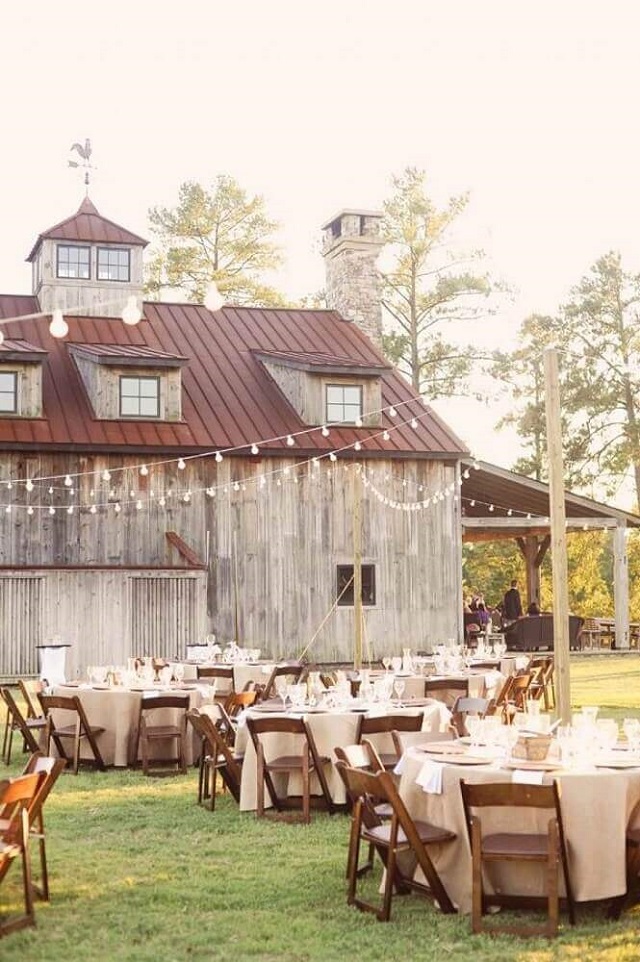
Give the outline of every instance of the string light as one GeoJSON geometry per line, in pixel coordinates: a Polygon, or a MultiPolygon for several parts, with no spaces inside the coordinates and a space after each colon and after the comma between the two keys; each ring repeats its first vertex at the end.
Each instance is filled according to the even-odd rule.
{"type": "Polygon", "coordinates": [[[72,485],[72,481],[71,476],[67,474],[64,480],[64,482],[65,486],[69,487],[72,485]]]}
{"type": "Polygon", "coordinates": [[[177,466],[179,470],[185,470],[186,466],[186,464],[183,458],[180,458],[178,461],[177,466]]]}
{"type": "Polygon", "coordinates": [[[295,445],[295,441],[293,437],[294,436],[288,435],[286,439],[286,442],[287,446],[291,446],[290,447],[295,445]]]}
{"type": "Polygon", "coordinates": [[[215,454],[215,461],[220,464],[223,460],[223,456],[218,450],[215,454]]]}
{"type": "Polygon", "coordinates": [[[330,434],[329,428],[325,425],[322,428],[321,432],[323,437],[327,438],[330,434]]]}
{"type": "Polygon", "coordinates": [[[126,304],[122,312],[121,317],[124,324],[130,326],[134,326],[138,324],[142,317],[142,313],[138,305],[137,298],[133,295],[128,298],[126,304]]]}
{"type": "Polygon", "coordinates": [[[252,455],[256,455],[259,453],[259,449],[257,445],[258,444],[253,443],[251,447],[251,453],[252,455]]]}
{"type": "Polygon", "coordinates": [[[63,338],[69,333],[69,328],[60,309],[54,309],[51,322],[49,326],[49,331],[52,336],[56,338],[63,338]]]}
{"type": "Polygon", "coordinates": [[[143,464],[140,468],[140,475],[145,476],[149,475],[149,470],[146,464],[143,464]]]}
{"type": "Polygon", "coordinates": [[[28,479],[26,483],[25,487],[28,492],[32,492],[34,489],[34,485],[32,480],[28,479]]]}

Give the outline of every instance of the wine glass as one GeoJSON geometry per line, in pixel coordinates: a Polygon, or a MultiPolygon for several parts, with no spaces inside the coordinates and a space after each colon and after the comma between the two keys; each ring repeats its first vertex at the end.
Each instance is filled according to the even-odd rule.
{"type": "Polygon", "coordinates": [[[384,667],[386,672],[388,672],[391,666],[391,664],[392,660],[390,656],[386,656],[382,658],[382,662],[383,666],[384,667]]]}
{"type": "Polygon", "coordinates": [[[185,668],[184,664],[180,663],[176,663],[174,666],[173,672],[175,679],[177,683],[182,683],[184,679],[185,672],[185,668]]]}
{"type": "Polygon", "coordinates": [[[400,678],[395,678],[394,683],[394,690],[397,696],[397,699],[400,704],[405,688],[405,683],[404,679],[400,678]]]}

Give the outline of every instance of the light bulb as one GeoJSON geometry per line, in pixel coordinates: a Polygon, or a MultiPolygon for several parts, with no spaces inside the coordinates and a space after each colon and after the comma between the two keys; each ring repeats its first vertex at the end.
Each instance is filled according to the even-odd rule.
{"type": "Polygon", "coordinates": [[[65,486],[70,487],[71,487],[72,483],[72,481],[71,476],[67,474],[65,477],[64,482],[65,486]]]}
{"type": "Polygon", "coordinates": [[[136,503],[136,508],[137,510],[141,510],[142,508],[142,501],[138,500],[136,503]]]}
{"type": "Polygon", "coordinates": [[[331,452],[329,456],[330,461],[334,462],[337,461],[337,457],[335,453],[333,452],[331,452]]]}
{"type": "Polygon", "coordinates": [[[11,505],[7,505],[5,509],[5,511],[7,514],[11,513],[11,505]]]}
{"type": "Polygon", "coordinates": [[[252,444],[251,449],[251,453],[252,455],[256,455],[259,453],[259,449],[257,445],[256,444],[252,444]]]}
{"type": "Polygon", "coordinates": [[[158,502],[161,507],[164,507],[166,504],[166,500],[164,497],[160,497],[158,502]]]}
{"type": "Polygon", "coordinates": [[[390,436],[389,432],[385,430],[382,436],[384,441],[389,441],[390,437],[390,436]]]}
{"type": "Polygon", "coordinates": [[[70,505],[67,509],[67,513],[70,515],[74,514],[73,513],[73,505],[70,505]]]}
{"type": "Polygon", "coordinates": [[[142,317],[142,313],[138,307],[137,298],[133,295],[128,298],[126,304],[122,312],[122,320],[126,325],[133,326],[137,325],[140,321],[142,317]]]}
{"type": "Polygon", "coordinates": [[[363,423],[361,418],[359,416],[355,421],[355,427],[360,428],[363,426],[363,423]]]}
{"type": "Polygon", "coordinates": [[[328,437],[330,433],[329,429],[326,425],[322,427],[322,436],[324,437],[328,437]]]}
{"type": "Polygon", "coordinates": [[[204,304],[207,309],[213,312],[220,310],[224,306],[225,300],[214,281],[212,280],[207,288],[204,299],[204,304]]]}
{"type": "Polygon", "coordinates": [[[354,450],[356,451],[360,451],[362,446],[360,442],[358,441],[356,441],[354,445],[354,450]]]}
{"type": "Polygon", "coordinates": [[[463,478],[465,479],[469,479],[470,475],[470,474],[468,467],[463,473],[463,478]]]}
{"type": "Polygon", "coordinates": [[[51,485],[48,490],[49,495],[53,495],[54,491],[54,489],[51,485]]]}
{"type": "Polygon", "coordinates": [[[49,514],[51,515],[55,515],[55,508],[52,506],[50,506],[48,510],[49,514]]]}
{"type": "Polygon", "coordinates": [[[96,514],[97,512],[97,508],[95,504],[92,504],[90,508],[90,513],[92,514],[96,514]]]}
{"type": "Polygon", "coordinates": [[[33,483],[31,479],[28,479],[25,486],[26,490],[29,492],[33,491],[34,487],[33,483]]]}
{"type": "Polygon", "coordinates": [[[178,462],[177,466],[179,470],[184,470],[186,467],[186,463],[181,457],[178,462]]]}
{"type": "Polygon", "coordinates": [[[491,504],[489,506],[489,512],[493,512],[494,510],[494,506],[495,505],[491,504]]]}
{"type": "Polygon", "coordinates": [[[470,507],[475,507],[476,503],[475,499],[472,499],[470,502],[470,507]]]}
{"type": "Polygon", "coordinates": [[[63,338],[68,334],[69,328],[60,309],[53,310],[53,313],[49,328],[50,334],[56,338],[63,338]]]}
{"type": "Polygon", "coordinates": [[[190,492],[186,492],[183,497],[183,500],[185,503],[189,503],[191,499],[191,495],[190,492]]]}
{"type": "Polygon", "coordinates": [[[238,482],[236,481],[233,486],[233,490],[235,491],[239,491],[240,490],[240,486],[238,482]]]}
{"type": "Polygon", "coordinates": [[[120,503],[116,503],[114,507],[116,514],[119,514],[121,510],[121,506],[120,503]]]}
{"type": "Polygon", "coordinates": [[[215,460],[217,463],[221,463],[223,461],[223,457],[221,453],[218,451],[215,455],[215,460]]]}
{"type": "Polygon", "coordinates": [[[143,464],[140,469],[140,475],[145,476],[147,476],[149,472],[148,466],[143,464]]]}
{"type": "Polygon", "coordinates": [[[32,506],[29,506],[27,509],[27,515],[31,516],[34,514],[34,510],[32,506]]]}
{"type": "Polygon", "coordinates": [[[396,407],[391,406],[388,410],[389,416],[393,418],[394,417],[396,416],[397,412],[395,408],[396,407]]]}
{"type": "Polygon", "coordinates": [[[410,423],[412,428],[415,429],[418,427],[418,422],[416,418],[412,418],[410,423]]]}
{"type": "Polygon", "coordinates": [[[4,341],[4,335],[0,330],[0,346],[4,341]]]}
{"type": "Polygon", "coordinates": [[[287,437],[286,442],[288,446],[294,446],[295,442],[294,438],[290,435],[288,436],[287,437]]]}
{"type": "Polygon", "coordinates": [[[109,471],[108,470],[104,470],[102,474],[102,479],[107,482],[111,480],[111,475],[109,471]]]}

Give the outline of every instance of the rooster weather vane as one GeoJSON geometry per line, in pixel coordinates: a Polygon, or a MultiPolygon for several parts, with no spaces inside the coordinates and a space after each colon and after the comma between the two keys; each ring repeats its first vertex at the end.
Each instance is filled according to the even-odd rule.
{"type": "Polygon", "coordinates": [[[95,170],[90,160],[92,152],[90,139],[87,138],[83,145],[78,142],[74,143],[70,148],[71,152],[76,152],[81,159],[80,161],[68,159],[68,167],[84,170],[84,183],[88,190],[90,179],[90,171],[95,170]]]}

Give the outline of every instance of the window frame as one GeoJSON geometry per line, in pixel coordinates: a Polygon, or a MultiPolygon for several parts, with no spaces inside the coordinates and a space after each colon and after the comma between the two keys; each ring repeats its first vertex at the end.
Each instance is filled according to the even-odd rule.
{"type": "Polygon", "coordinates": [[[118,383],[119,391],[119,406],[118,404],[119,416],[122,419],[142,419],[157,420],[161,419],[161,377],[157,375],[120,374],[118,383]],[[151,381],[155,382],[157,386],[156,399],[156,414],[151,414],[138,412],[129,414],[123,413],[122,406],[123,396],[128,399],[137,398],[138,402],[138,410],[140,407],[140,401],[142,397],[151,397],[151,395],[141,395],[139,389],[137,395],[133,394],[123,395],[123,380],[127,380],[140,382],[145,381],[151,381]]]}
{"type": "MultiPolygon", "coordinates": [[[[91,246],[79,244],[61,243],[56,243],[56,279],[63,280],[92,280],[91,267],[91,246]],[[88,272],[86,277],[78,275],[64,275],[60,273],[60,253],[63,249],[68,250],[85,251],[88,253],[87,268],[88,272]]],[[[78,259],[78,264],[81,262],[78,259]]]]}
{"type": "MultiPolygon", "coordinates": [[[[355,607],[355,599],[353,583],[349,586],[341,597],[340,596],[347,580],[354,575],[354,564],[337,564],[336,569],[336,603],[338,607],[355,607]]],[[[361,568],[362,600],[362,606],[373,607],[377,606],[376,583],[376,565],[372,563],[362,563],[361,568]]]]}
{"type": "Polygon", "coordinates": [[[96,253],[96,280],[109,283],[131,283],[131,249],[126,247],[111,247],[97,246],[96,253]],[[101,277],[100,272],[100,256],[103,252],[108,254],[113,253],[127,253],[127,278],[121,278],[101,277]]]}
{"type": "MultiPolygon", "coordinates": [[[[350,425],[355,424],[357,420],[363,418],[363,409],[364,393],[362,384],[354,382],[345,383],[339,382],[325,382],[325,389],[324,405],[325,421],[328,424],[341,425],[339,424],[350,425]],[[359,410],[355,417],[349,420],[344,419],[338,420],[329,417],[329,393],[330,389],[339,389],[343,391],[346,389],[357,389],[359,396],[359,410]]],[[[344,413],[346,403],[343,396],[342,402],[330,402],[334,406],[341,405],[344,413]]]]}
{"type": "Polygon", "coordinates": [[[0,389],[0,397],[13,394],[13,408],[9,409],[4,409],[0,407],[0,418],[9,415],[15,415],[19,413],[19,392],[18,371],[9,371],[0,369],[0,375],[13,377],[13,391],[4,391],[0,389]]]}

